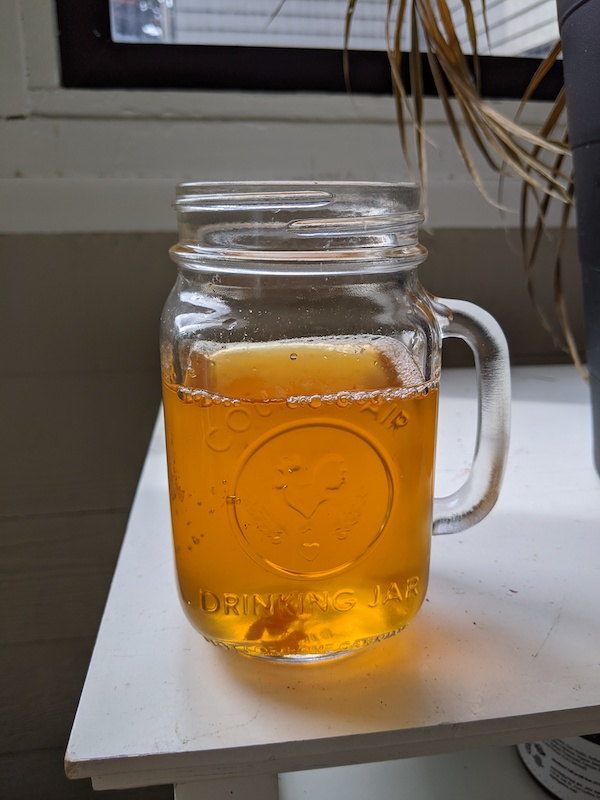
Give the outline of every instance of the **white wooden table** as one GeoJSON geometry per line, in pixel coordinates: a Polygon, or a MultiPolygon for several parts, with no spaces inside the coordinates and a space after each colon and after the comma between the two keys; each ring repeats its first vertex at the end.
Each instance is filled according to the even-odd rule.
{"type": "MultiPolygon", "coordinates": [[[[176,593],[171,545],[162,419],[156,425],[67,751],[66,768],[70,778],[90,777],[97,790],[174,783],[177,799],[277,798],[278,778],[281,799],[428,797],[480,797],[476,775],[486,782],[486,797],[542,797],[542,792],[517,768],[513,743],[600,731],[600,480],[592,465],[588,388],[570,365],[514,369],[512,445],[501,499],[489,517],[466,533],[434,538],[429,596],[416,620],[399,635],[346,660],[311,666],[259,663],[208,645],[185,620],[176,593]],[[452,790],[452,775],[472,775],[472,790],[452,790]]],[[[474,435],[473,371],[449,369],[443,376],[436,493],[444,493],[461,481],[468,467],[474,435]]]]}

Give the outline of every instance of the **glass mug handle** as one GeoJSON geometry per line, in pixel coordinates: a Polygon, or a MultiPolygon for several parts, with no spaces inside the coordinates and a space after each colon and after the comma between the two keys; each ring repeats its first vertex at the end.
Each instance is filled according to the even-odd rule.
{"type": "Polygon", "coordinates": [[[455,337],[464,340],[473,352],[477,375],[478,404],[476,441],[471,469],[465,482],[454,492],[448,496],[434,499],[433,522],[433,534],[442,534],[459,532],[477,523],[485,517],[496,503],[503,477],[507,454],[510,428],[510,366],[507,342],[499,325],[490,314],[474,304],[461,300],[435,298],[444,308],[439,317],[443,338],[455,337]]]}

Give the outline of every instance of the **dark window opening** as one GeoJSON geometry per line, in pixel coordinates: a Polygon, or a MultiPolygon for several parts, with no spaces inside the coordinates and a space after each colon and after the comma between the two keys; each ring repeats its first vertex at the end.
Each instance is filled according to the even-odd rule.
{"type": "MultiPolygon", "coordinates": [[[[67,88],[122,89],[173,89],[234,90],[280,92],[346,92],[341,46],[314,47],[219,44],[181,44],[181,20],[173,12],[186,10],[181,0],[114,0],[112,11],[108,0],[56,0],[63,86],[67,88]]],[[[517,56],[481,55],[481,89],[485,98],[520,98],[539,65],[547,46],[543,42],[517,56]]],[[[385,52],[372,49],[351,49],[349,54],[350,90],[357,94],[391,94],[390,70],[385,52]]],[[[534,96],[538,100],[553,100],[562,86],[562,65],[559,61],[550,71],[534,96]]],[[[425,94],[436,95],[424,54],[425,94]]],[[[408,86],[408,56],[404,56],[402,67],[403,73],[408,86]]],[[[369,41],[367,36],[357,41],[369,41]]]]}

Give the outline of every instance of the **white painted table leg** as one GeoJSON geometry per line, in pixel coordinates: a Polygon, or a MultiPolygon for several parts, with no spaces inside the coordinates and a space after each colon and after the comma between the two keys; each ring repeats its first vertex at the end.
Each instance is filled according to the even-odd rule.
{"type": "Polygon", "coordinates": [[[259,775],[248,777],[209,779],[187,783],[176,784],[174,788],[174,800],[279,800],[278,781],[278,775],[259,775]]]}

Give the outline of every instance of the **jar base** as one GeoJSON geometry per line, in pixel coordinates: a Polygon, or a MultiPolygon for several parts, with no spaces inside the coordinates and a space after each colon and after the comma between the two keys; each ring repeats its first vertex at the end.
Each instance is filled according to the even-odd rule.
{"type": "Polygon", "coordinates": [[[280,656],[244,653],[243,651],[238,651],[247,658],[254,660],[258,659],[264,661],[268,661],[272,663],[289,664],[308,664],[328,662],[345,658],[359,652],[359,650],[344,650],[318,654],[303,653],[299,654],[279,655],[280,656]]]}
{"type": "Polygon", "coordinates": [[[249,659],[284,664],[307,664],[320,663],[342,659],[362,651],[366,648],[391,637],[402,631],[407,626],[404,626],[379,635],[357,640],[349,646],[342,649],[320,652],[304,652],[282,653],[270,648],[266,645],[250,645],[243,643],[226,642],[221,640],[217,640],[204,636],[207,642],[219,648],[235,652],[249,659]]]}

